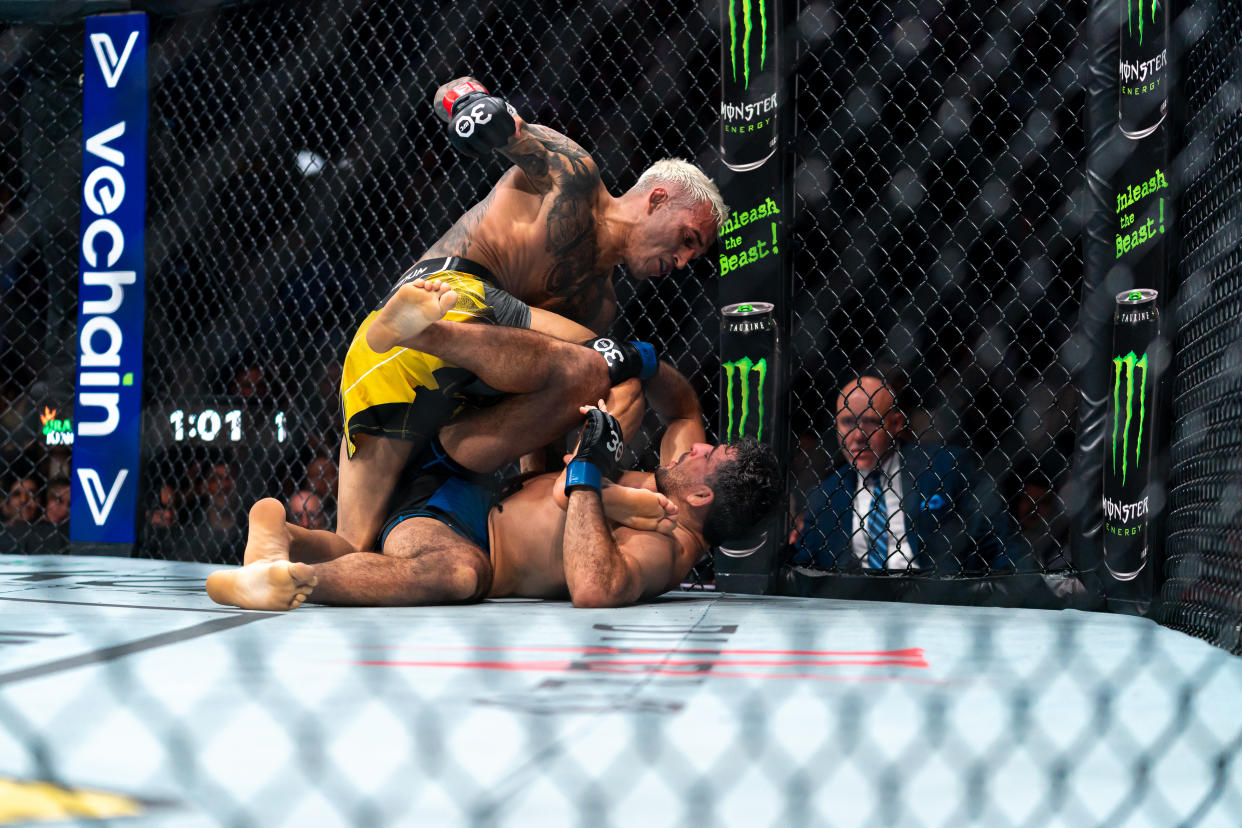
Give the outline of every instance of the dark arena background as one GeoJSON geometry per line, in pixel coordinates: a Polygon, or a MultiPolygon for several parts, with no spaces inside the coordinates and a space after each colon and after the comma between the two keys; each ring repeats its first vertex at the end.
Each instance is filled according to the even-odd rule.
{"type": "MultiPolygon", "coordinates": [[[[584,3],[212,2],[208,0],[0,0],[0,825],[62,820],[171,825],[1242,825],[1242,812],[1242,230],[1242,4],[1236,0],[881,0],[604,0],[584,3]],[[617,270],[618,318],[608,335],[653,342],[697,390],[712,441],[755,434],[783,458],[787,485],[778,516],[698,566],[682,589],[638,608],[580,611],[558,601],[486,601],[480,606],[348,609],[309,605],[287,614],[233,610],[208,601],[202,583],[212,569],[240,565],[251,503],[275,495],[304,527],[335,526],[342,359],[359,323],[398,278],[506,170],[502,158],[470,159],[454,150],[430,103],[437,85],[466,73],[590,152],[614,195],[661,157],[691,159],[716,180],[736,213],[713,248],[685,270],[643,282],[617,270]],[[854,484],[838,435],[839,394],[863,374],[883,378],[902,414],[901,449],[949,459],[909,513],[933,527],[909,565],[872,569],[847,550],[854,484]],[[113,323],[82,238],[115,228],[126,244],[124,308],[113,323]],[[129,130],[110,134],[93,78],[116,81],[131,58],[145,67],[145,82],[113,96],[129,130]],[[115,333],[106,389],[82,360],[84,326],[115,333]],[[115,440],[91,439],[112,391],[124,401],[115,440]],[[128,444],[136,457],[132,477],[103,471],[128,444]],[[84,185],[84,144],[110,170],[84,185]],[[142,38],[97,34],[140,19],[142,38]],[[738,338],[753,313],[763,336],[738,338]]],[[[650,413],[625,460],[654,469],[662,423],[650,413]]]]}

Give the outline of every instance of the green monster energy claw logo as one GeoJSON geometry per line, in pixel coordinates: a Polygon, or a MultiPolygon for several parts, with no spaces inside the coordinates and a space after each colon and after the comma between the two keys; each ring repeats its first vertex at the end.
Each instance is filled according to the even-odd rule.
{"type": "Polygon", "coordinates": [[[1112,447],[1112,458],[1113,474],[1117,473],[1119,442],[1121,450],[1121,478],[1124,485],[1128,468],[1129,444],[1130,429],[1134,413],[1135,370],[1142,369],[1142,378],[1139,384],[1139,405],[1137,434],[1135,444],[1135,461],[1137,465],[1141,457],[1143,427],[1145,422],[1145,396],[1148,361],[1146,353],[1140,358],[1132,351],[1122,357],[1114,357],[1115,376],[1113,401],[1114,415],[1114,423],[1112,447]],[[1124,426],[1121,425],[1121,391],[1123,374],[1125,374],[1125,415],[1124,426]]]}
{"type": "MultiPolygon", "coordinates": [[[[750,71],[751,34],[754,28],[752,5],[753,0],[728,0],[728,12],[730,35],[730,52],[733,82],[738,82],[738,38],[737,3],[741,3],[743,32],[741,44],[744,82],[745,88],[749,89],[750,71]]],[[[759,69],[763,70],[766,60],[767,28],[766,0],[758,0],[758,12],[761,37],[759,69]]]]}
{"type": "Polygon", "coordinates": [[[767,368],[766,358],[761,358],[755,363],[747,356],[739,360],[723,363],[723,367],[726,373],[726,398],[727,414],[726,443],[735,439],[734,431],[735,415],[734,375],[736,374],[740,382],[740,401],[741,413],[737,425],[736,437],[744,436],[750,408],[750,378],[752,371],[758,375],[758,385],[756,394],[758,401],[758,426],[756,439],[762,439],[762,431],[764,419],[764,390],[767,368]]]}
{"type": "MultiPolygon", "coordinates": [[[[1143,11],[1143,6],[1144,0],[1137,0],[1137,15],[1134,14],[1134,0],[1126,0],[1127,4],[1127,21],[1130,35],[1133,36],[1134,32],[1134,18],[1137,17],[1138,23],[1138,30],[1139,44],[1141,45],[1143,41],[1144,18],[1143,11]]],[[[1159,0],[1151,0],[1150,7],[1150,13],[1151,21],[1154,25],[1160,4],[1159,0]]]]}

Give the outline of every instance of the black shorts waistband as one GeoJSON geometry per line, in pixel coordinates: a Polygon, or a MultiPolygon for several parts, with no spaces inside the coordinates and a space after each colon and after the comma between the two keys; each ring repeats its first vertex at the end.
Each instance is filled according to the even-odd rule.
{"type": "Polygon", "coordinates": [[[484,266],[474,261],[462,257],[451,256],[447,257],[437,257],[420,260],[410,267],[397,281],[398,286],[420,278],[424,278],[439,272],[450,271],[456,271],[468,274],[496,286],[500,286],[494,275],[484,266]]]}

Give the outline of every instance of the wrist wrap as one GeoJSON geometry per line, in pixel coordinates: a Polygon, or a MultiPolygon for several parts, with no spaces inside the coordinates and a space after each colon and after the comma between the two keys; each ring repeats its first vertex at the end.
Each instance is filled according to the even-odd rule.
{"type": "Polygon", "coordinates": [[[578,489],[591,489],[597,492],[601,491],[602,483],[602,476],[598,467],[586,460],[574,460],[567,466],[565,488],[567,494],[578,489]]]}
{"type": "Polygon", "coordinates": [[[658,357],[654,347],[650,343],[639,341],[619,342],[603,336],[584,343],[588,347],[600,353],[607,363],[611,385],[617,385],[631,378],[648,379],[655,375],[658,370],[658,357]]]}

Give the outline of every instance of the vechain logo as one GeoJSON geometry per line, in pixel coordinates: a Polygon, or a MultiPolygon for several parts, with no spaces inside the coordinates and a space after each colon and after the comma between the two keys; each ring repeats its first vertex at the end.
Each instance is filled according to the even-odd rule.
{"type": "Polygon", "coordinates": [[[1134,445],[1134,458],[1136,465],[1141,459],[1142,435],[1145,422],[1145,397],[1148,363],[1147,353],[1140,358],[1132,351],[1125,355],[1113,358],[1114,369],[1114,423],[1112,445],[1112,466],[1114,475],[1118,473],[1118,455],[1120,451],[1120,468],[1121,482],[1125,484],[1130,454],[1130,443],[1131,427],[1134,422],[1136,373],[1141,370],[1142,375],[1138,382],[1138,396],[1137,427],[1134,445]],[[1121,416],[1124,407],[1124,424],[1121,416]]]}
{"type": "Polygon", "coordinates": [[[90,35],[89,39],[105,82],[108,88],[115,88],[131,55],[133,47],[138,38],[138,31],[132,31],[129,36],[119,56],[110,35],[105,33],[97,33],[90,35]]]}
{"type": "Polygon", "coordinates": [[[142,12],[87,17],[83,58],[81,213],[78,297],[77,369],[74,414],[74,485],[70,510],[70,539],[79,543],[130,543],[134,542],[140,443],[142,352],[144,292],[147,89],[147,18],[142,12]]]}
{"type": "MultiPolygon", "coordinates": [[[[79,385],[99,389],[133,384],[133,372],[121,372],[121,352],[124,342],[123,331],[113,317],[120,310],[125,297],[125,286],[136,283],[136,271],[85,270],[82,275],[82,285],[105,290],[106,296],[83,301],[81,312],[86,319],[79,331],[79,363],[83,370],[79,377],[79,385]]],[[[117,222],[107,217],[121,207],[125,197],[125,181],[120,171],[126,163],[125,154],[109,145],[124,133],[126,124],[122,121],[86,139],[86,151],[108,163],[93,169],[83,185],[83,204],[96,217],[82,234],[82,256],[90,267],[110,267],[119,260],[126,246],[126,238],[117,222]]],[[[84,391],[80,393],[80,414],[78,432],[81,436],[108,436],[114,432],[119,422],[119,394],[114,391],[84,391]],[[102,418],[92,419],[91,408],[102,410],[102,418]]]]}
{"type": "Polygon", "coordinates": [[[746,425],[751,412],[752,388],[752,376],[757,380],[753,396],[757,403],[757,411],[758,423],[756,439],[762,439],[762,431],[764,420],[764,391],[767,369],[767,361],[763,358],[753,362],[748,356],[739,360],[722,363],[726,374],[726,392],[727,420],[725,441],[728,442],[745,435],[746,425]],[[738,390],[735,394],[735,379],[738,390]],[[734,434],[735,421],[738,426],[734,434]]]}

